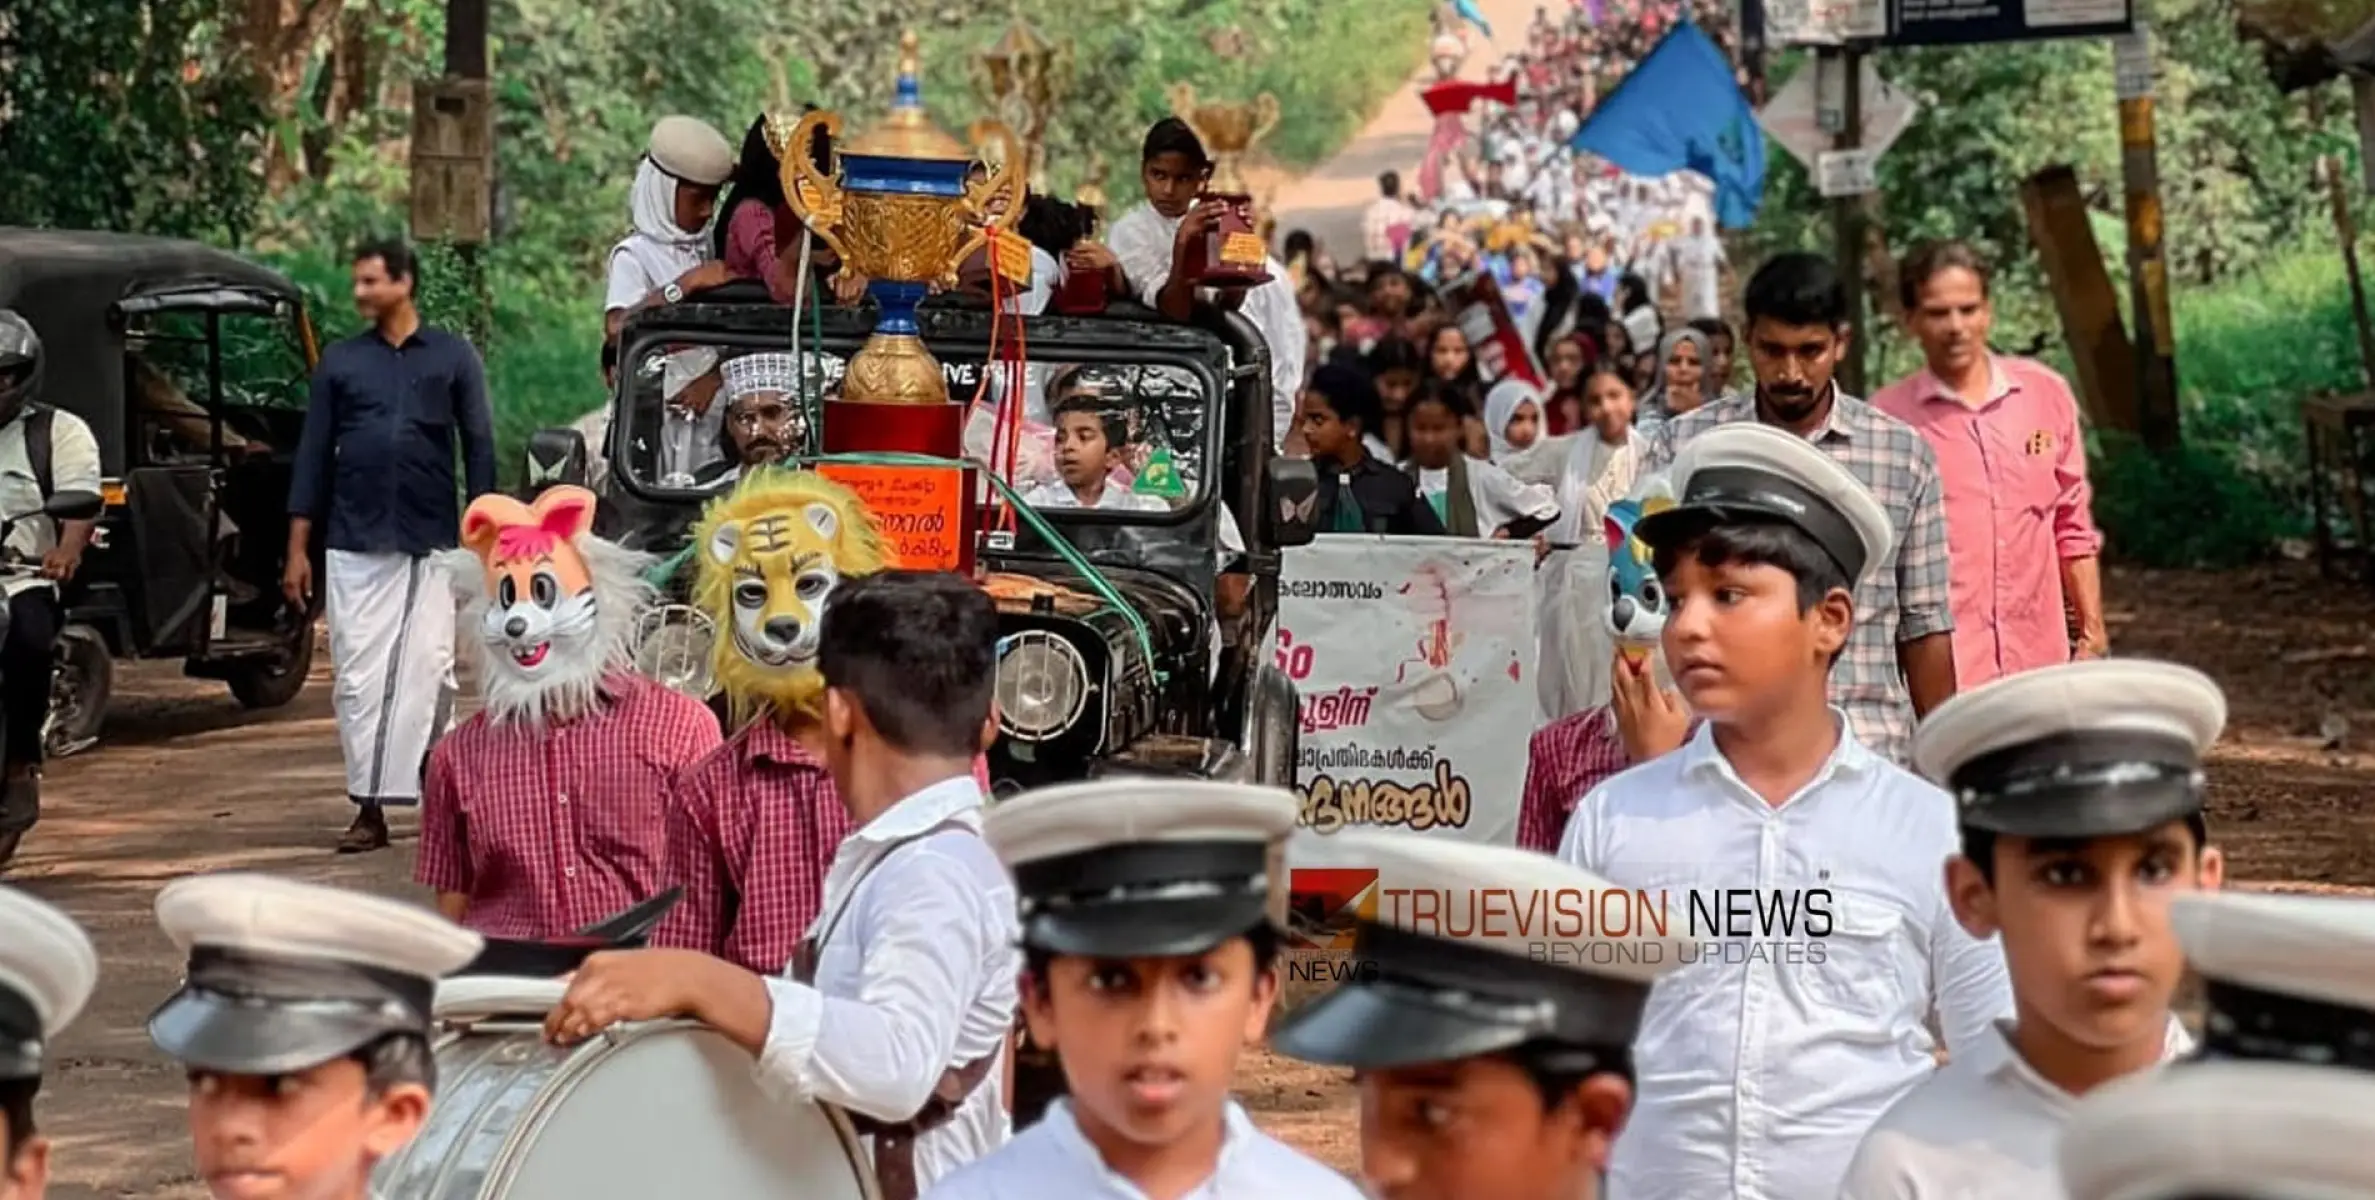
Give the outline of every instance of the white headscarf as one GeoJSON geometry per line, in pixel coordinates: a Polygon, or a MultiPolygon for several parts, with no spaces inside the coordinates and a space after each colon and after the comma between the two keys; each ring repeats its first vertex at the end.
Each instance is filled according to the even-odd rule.
{"type": "Polygon", "coordinates": [[[676,199],[679,182],[647,156],[641,159],[631,191],[631,218],[633,230],[612,252],[631,255],[650,279],[665,282],[677,279],[706,260],[709,243],[705,230],[684,231],[676,222],[676,199]]]}
{"type": "Polygon", "coordinates": [[[1519,379],[1509,378],[1496,383],[1487,393],[1483,416],[1490,444],[1489,457],[1496,462],[1518,450],[1507,440],[1506,429],[1520,407],[1527,402],[1535,403],[1539,414],[1543,406],[1543,397],[1539,390],[1519,379]]]}

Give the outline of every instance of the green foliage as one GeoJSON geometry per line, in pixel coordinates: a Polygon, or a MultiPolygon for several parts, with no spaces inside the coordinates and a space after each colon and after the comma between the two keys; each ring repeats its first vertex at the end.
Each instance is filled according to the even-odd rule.
{"type": "Polygon", "coordinates": [[[152,0],[139,4],[62,0],[10,0],[0,11],[0,224],[109,229],[198,237],[237,244],[250,233],[263,183],[255,167],[265,121],[250,67],[214,35],[235,10],[226,0],[152,0]]]}
{"type": "Polygon", "coordinates": [[[2093,511],[2114,557],[2151,566],[2192,567],[2230,567],[2267,557],[2277,538],[2298,531],[2299,517],[2261,482],[2244,471],[2232,454],[2219,447],[2189,443],[2175,451],[2158,455],[2123,435],[2107,434],[2089,466],[2095,488],[2093,511]]]}

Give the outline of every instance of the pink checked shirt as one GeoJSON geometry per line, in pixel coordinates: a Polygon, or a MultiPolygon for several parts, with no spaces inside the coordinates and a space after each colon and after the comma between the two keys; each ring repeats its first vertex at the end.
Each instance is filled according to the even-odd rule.
{"type": "Polygon", "coordinates": [[[1991,393],[1987,404],[1973,409],[1927,369],[1880,391],[1872,406],[1919,431],[1937,458],[1947,522],[1958,691],[2013,673],[2069,660],[2069,637],[2060,563],[2099,554],[2103,540],[2091,517],[2091,494],[2073,392],[2057,372],[2028,359],[1997,355],[1991,359],[1991,393]]]}
{"type": "Polygon", "coordinates": [[[417,881],[441,893],[459,893],[469,898],[461,923],[488,936],[533,940],[563,935],[614,914],[661,891],[667,785],[674,773],[720,744],[717,722],[703,705],[638,675],[621,672],[606,683],[610,702],[582,719],[543,726],[495,720],[481,711],[435,745],[423,791],[417,881]]]}

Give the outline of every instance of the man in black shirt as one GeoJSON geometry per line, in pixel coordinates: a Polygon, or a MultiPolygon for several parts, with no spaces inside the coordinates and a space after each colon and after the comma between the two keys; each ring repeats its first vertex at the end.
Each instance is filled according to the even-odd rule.
{"type": "Polygon", "coordinates": [[[469,500],[495,488],[495,454],[483,365],[466,339],[423,325],[413,303],[415,258],[399,241],[359,248],[353,262],[354,302],[374,328],[330,346],[313,377],[309,408],[293,470],[284,594],[291,605],[304,610],[316,594],[309,547],[318,521],[326,544],[325,596],[335,674],[334,701],[356,819],[337,847],[342,854],[379,849],[389,844],[383,804],[417,804],[426,753],[451,712],[454,597],[427,556],[457,544],[460,519],[454,461],[458,434],[469,500]]]}
{"type": "Polygon", "coordinates": [[[1411,477],[1371,455],[1363,438],[1381,424],[1382,407],[1373,381],[1359,368],[1333,363],[1320,367],[1303,394],[1298,420],[1320,478],[1315,517],[1319,531],[1441,536],[1447,533],[1431,506],[1421,500],[1411,477]]]}

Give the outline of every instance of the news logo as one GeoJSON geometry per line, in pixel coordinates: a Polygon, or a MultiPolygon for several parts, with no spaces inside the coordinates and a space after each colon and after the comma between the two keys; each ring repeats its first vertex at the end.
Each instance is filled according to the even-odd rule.
{"type": "Polygon", "coordinates": [[[1289,923],[1287,937],[1290,948],[1305,951],[1349,951],[1354,946],[1356,922],[1377,920],[1379,871],[1372,868],[1299,868],[1289,871],[1289,923]]]}

